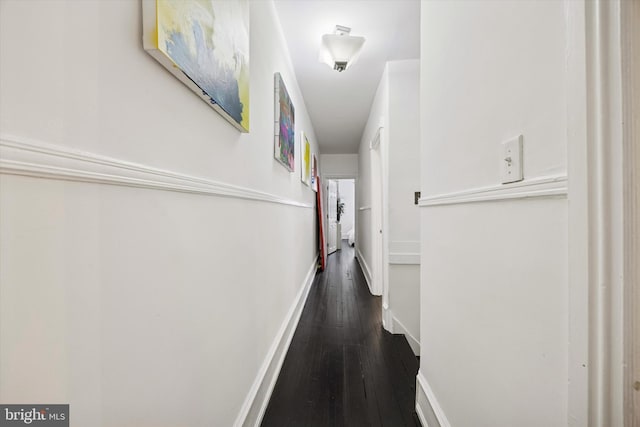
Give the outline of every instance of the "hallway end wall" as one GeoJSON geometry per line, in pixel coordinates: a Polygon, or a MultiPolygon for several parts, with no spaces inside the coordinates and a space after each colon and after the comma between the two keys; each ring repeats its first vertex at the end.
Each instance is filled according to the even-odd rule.
{"type": "Polygon", "coordinates": [[[358,175],[358,154],[320,154],[321,165],[322,165],[320,170],[321,176],[333,178],[337,179],[342,178],[352,178],[358,175]]]}

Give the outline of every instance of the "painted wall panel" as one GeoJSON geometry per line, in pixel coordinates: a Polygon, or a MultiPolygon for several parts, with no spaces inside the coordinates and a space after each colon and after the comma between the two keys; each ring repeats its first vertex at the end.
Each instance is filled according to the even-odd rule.
{"type": "MultiPolygon", "coordinates": [[[[389,243],[390,263],[395,253],[403,256],[420,254],[420,219],[418,206],[414,204],[414,191],[420,191],[420,149],[419,94],[420,62],[419,59],[388,62],[389,82],[389,144],[388,175],[389,243]]],[[[409,341],[416,351],[417,345],[411,340],[420,341],[420,310],[419,306],[420,290],[419,265],[389,265],[389,303],[395,322],[400,322],[406,329],[409,341]]]]}
{"type": "MultiPolygon", "coordinates": [[[[315,209],[265,202],[107,185],[4,175],[0,175],[0,400],[5,403],[70,402],[75,425],[92,426],[233,425],[317,253],[315,209]]],[[[293,73],[272,2],[251,2],[251,133],[241,134],[145,53],[141,44],[141,11],[139,2],[11,1],[0,2],[0,136],[29,139],[261,191],[313,206],[316,194],[299,180],[299,170],[291,174],[273,159],[273,74],[281,72],[296,108],[296,131],[303,130],[314,144],[313,129],[293,73]]]]}
{"type": "Polygon", "coordinates": [[[456,426],[514,426],[566,425],[568,306],[567,271],[567,200],[508,201],[422,209],[422,233],[421,344],[422,348],[421,367],[450,423],[456,426]],[[510,233],[502,233],[503,227],[508,227],[510,233]]]}
{"type": "MultiPolygon", "coordinates": [[[[419,60],[388,61],[378,89],[361,142],[359,154],[359,179],[358,186],[360,205],[373,208],[359,213],[360,249],[369,265],[374,254],[371,223],[379,213],[375,212],[375,199],[371,195],[379,184],[375,183],[370,143],[382,125],[381,149],[383,153],[385,174],[383,182],[386,187],[387,229],[387,249],[391,258],[397,254],[404,258],[409,254],[415,257],[419,252],[419,211],[413,200],[413,192],[418,190],[420,185],[419,126],[419,60]]],[[[411,335],[419,339],[419,307],[406,301],[419,301],[419,276],[406,271],[412,269],[400,267],[394,270],[393,266],[388,265],[389,305],[392,315],[410,330],[411,335]]]]}
{"type": "MultiPolygon", "coordinates": [[[[507,427],[514,426],[567,425],[568,331],[568,225],[566,192],[556,197],[430,206],[421,207],[421,345],[423,349],[421,369],[433,393],[431,405],[457,427],[475,426],[507,427]]],[[[485,1],[476,3],[426,2],[422,4],[421,69],[421,141],[422,197],[429,197],[488,186],[500,186],[500,143],[516,135],[524,135],[524,181],[552,175],[566,175],[567,54],[567,9],[564,2],[515,2],[485,1]]]]}
{"type": "Polygon", "coordinates": [[[566,25],[564,3],[527,1],[517,2],[483,1],[471,3],[439,3],[426,5],[422,52],[423,63],[422,96],[422,127],[429,142],[422,145],[423,196],[442,194],[500,183],[501,143],[521,134],[524,138],[524,177],[529,178],[566,172],[566,100],[565,53],[566,25]],[[425,65],[426,58],[440,58],[425,65]]]}

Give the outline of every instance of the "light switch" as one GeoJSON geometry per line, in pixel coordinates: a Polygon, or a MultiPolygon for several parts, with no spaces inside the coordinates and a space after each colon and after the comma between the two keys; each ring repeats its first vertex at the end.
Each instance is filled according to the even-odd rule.
{"type": "Polygon", "coordinates": [[[503,184],[515,182],[523,180],[523,136],[519,134],[519,136],[503,143],[502,145],[501,160],[501,179],[503,184]]]}

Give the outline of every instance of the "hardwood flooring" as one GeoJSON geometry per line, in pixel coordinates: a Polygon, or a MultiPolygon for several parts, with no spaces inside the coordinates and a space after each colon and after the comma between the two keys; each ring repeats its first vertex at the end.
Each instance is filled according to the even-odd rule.
{"type": "Polygon", "coordinates": [[[415,385],[418,363],[403,335],[392,335],[382,329],[381,312],[381,299],[370,294],[362,272],[354,256],[354,249],[343,243],[343,249],[329,256],[326,270],[316,276],[262,422],[263,427],[278,426],[420,426],[414,411],[415,385]]]}

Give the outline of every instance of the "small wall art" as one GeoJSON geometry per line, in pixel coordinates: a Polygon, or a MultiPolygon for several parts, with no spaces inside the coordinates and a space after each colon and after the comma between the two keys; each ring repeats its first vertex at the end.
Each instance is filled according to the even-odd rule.
{"type": "Polygon", "coordinates": [[[310,186],[311,182],[311,155],[310,144],[308,140],[307,135],[303,132],[301,132],[301,180],[305,185],[310,186]]]}
{"type": "Polygon", "coordinates": [[[311,179],[311,187],[314,191],[318,191],[317,185],[318,187],[318,176],[317,178],[318,172],[316,156],[315,154],[312,154],[312,158],[311,179]]]}
{"type": "Polygon", "coordinates": [[[249,2],[245,0],[208,0],[196,1],[174,0],[143,0],[143,45],[145,50],[209,105],[240,131],[249,132],[249,2]]]}
{"type": "Polygon", "coordinates": [[[287,91],[280,73],[275,73],[275,127],[275,139],[274,143],[275,149],[275,157],[284,167],[293,172],[295,168],[295,109],[287,91]]]}

